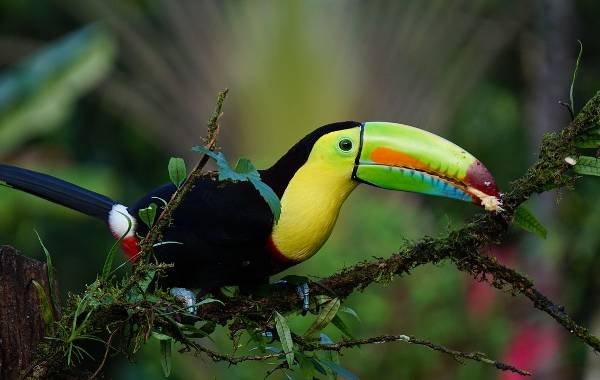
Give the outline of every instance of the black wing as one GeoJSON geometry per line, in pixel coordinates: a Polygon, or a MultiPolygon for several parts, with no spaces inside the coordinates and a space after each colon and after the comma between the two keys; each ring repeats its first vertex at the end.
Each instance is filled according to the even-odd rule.
{"type": "MultiPolygon", "coordinates": [[[[175,286],[191,288],[213,288],[226,285],[241,285],[252,284],[264,281],[272,272],[270,256],[265,246],[273,228],[273,216],[267,204],[253,186],[247,182],[219,182],[211,175],[200,179],[174,212],[172,224],[165,230],[162,244],[154,248],[158,261],[172,263],[176,266],[166,279],[166,286],[175,286]]],[[[138,211],[153,202],[160,206],[161,212],[164,205],[161,200],[169,201],[176,188],[170,183],[153,191],[128,209],[137,218],[138,211]]],[[[143,237],[147,232],[147,227],[138,223],[137,233],[143,237]]]]}

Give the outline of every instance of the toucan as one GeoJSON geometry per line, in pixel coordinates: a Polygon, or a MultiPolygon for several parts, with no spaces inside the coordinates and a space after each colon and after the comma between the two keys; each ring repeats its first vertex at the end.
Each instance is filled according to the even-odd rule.
{"type": "MultiPolygon", "coordinates": [[[[155,246],[155,255],[160,262],[170,263],[174,266],[162,281],[162,286],[173,289],[174,294],[193,304],[194,294],[185,289],[202,289],[208,292],[228,285],[251,286],[268,282],[269,277],[312,257],[328,239],[344,202],[352,191],[361,183],[387,189],[413,192],[445,197],[475,203],[497,212],[501,206],[499,190],[491,174],[481,162],[462,148],[432,133],[407,125],[384,122],[365,122],[345,121],[322,126],[305,136],[268,169],[259,171],[261,180],[273,190],[280,199],[282,212],[276,223],[272,211],[256,189],[248,182],[220,182],[214,173],[204,174],[174,212],[171,223],[163,233],[164,242],[172,242],[155,246]]],[[[0,180],[10,187],[32,194],[102,220],[116,239],[121,239],[122,249],[131,261],[135,261],[139,251],[138,242],[149,230],[140,220],[138,212],[153,203],[162,204],[161,200],[169,200],[177,187],[171,183],[158,187],[129,207],[107,197],[51,176],[12,166],[0,165],[0,180]]]]}

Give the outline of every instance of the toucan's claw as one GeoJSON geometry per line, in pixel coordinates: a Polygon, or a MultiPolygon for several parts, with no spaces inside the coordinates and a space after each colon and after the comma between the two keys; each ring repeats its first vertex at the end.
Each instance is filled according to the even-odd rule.
{"type": "Polygon", "coordinates": [[[310,298],[309,300],[310,290],[308,284],[309,283],[302,283],[296,287],[296,290],[299,296],[299,297],[302,301],[302,313],[305,314],[308,312],[309,308],[309,304],[310,298]]]}
{"type": "Polygon", "coordinates": [[[170,292],[172,296],[184,303],[186,311],[187,312],[195,315],[197,311],[196,298],[195,293],[188,289],[184,288],[172,288],[170,292]]]}
{"type": "Polygon", "coordinates": [[[291,276],[286,276],[285,278],[275,282],[274,285],[289,285],[294,286],[295,284],[295,289],[299,297],[302,301],[302,313],[303,315],[307,313],[309,309],[310,303],[310,297],[309,299],[310,291],[308,283],[307,281],[299,282],[299,279],[307,280],[305,277],[297,276],[291,276]]]}

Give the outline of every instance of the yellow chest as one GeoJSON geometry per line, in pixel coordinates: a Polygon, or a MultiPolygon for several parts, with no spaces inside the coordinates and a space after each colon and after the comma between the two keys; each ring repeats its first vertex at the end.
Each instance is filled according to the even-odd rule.
{"type": "Polygon", "coordinates": [[[350,174],[317,162],[312,164],[308,163],[299,169],[288,185],[281,200],[281,215],[278,223],[274,228],[272,234],[272,241],[281,254],[291,261],[299,262],[308,259],[317,252],[329,237],[340,211],[342,205],[357,183],[351,180],[350,174]]]}

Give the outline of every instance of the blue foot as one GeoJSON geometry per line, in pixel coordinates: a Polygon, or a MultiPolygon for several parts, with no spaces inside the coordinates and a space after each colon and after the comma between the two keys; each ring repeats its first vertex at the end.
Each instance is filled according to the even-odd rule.
{"type": "Polygon", "coordinates": [[[172,288],[170,292],[172,296],[179,300],[183,302],[185,306],[187,312],[195,315],[197,311],[196,298],[195,293],[185,288],[172,288]]]}

